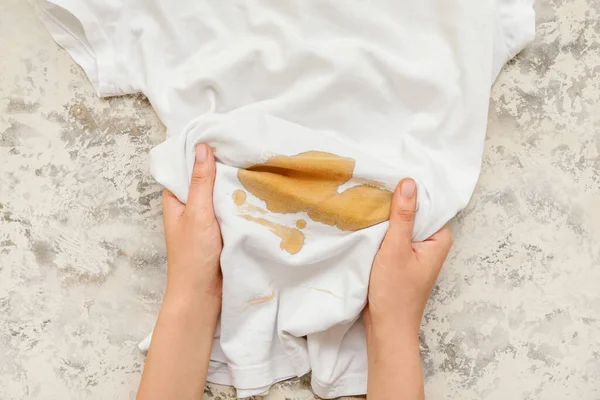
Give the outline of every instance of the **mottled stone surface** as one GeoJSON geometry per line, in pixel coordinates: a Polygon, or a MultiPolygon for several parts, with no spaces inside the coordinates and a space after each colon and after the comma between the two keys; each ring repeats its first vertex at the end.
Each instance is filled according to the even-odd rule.
{"type": "MultiPolygon", "coordinates": [[[[140,96],[98,100],[80,68],[55,44],[24,0],[0,1],[0,399],[133,399],[145,359],[135,345],[152,327],[162,297],[165,258],[158,187],[147,171],[148,150],[164,138],[163,128],[146,100],[140,96]]],[[[455,245],[426,312],[421,341],[428,399],[557,399],[599,400],[600,392],[600,0],[542,0],[538,6],[537,41],[507,66],[494,87],[481,179],[470,205],[454,221],[455,245]]],[[[271,391],[269,399],[313,400],[306,378],[281,384],[271,391]]],[[[210,385],[206,399],[235,399],[230,389],[210,385]]]]}

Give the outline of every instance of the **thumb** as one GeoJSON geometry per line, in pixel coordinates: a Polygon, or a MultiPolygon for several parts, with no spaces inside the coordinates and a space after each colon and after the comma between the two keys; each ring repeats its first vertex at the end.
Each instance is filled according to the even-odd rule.
{"type": "Polygon", "coordinates": [[[193,167],[189,190],[188,199],[185,212],[191,214],[200,219],[214,218],[213,197],[213,191],[216,172],[216,168],[214,156],[208,145],[203,144],[198,144],[195,148],[195,162],[193,167]]]}
{"type": "Polygon", "coordinates": [[[417,193],[415,180],[407,178],[399,182],[393,196],[390,214],[390,223],[388,231],[382,244],[382,248],[389,246],[396,251],[407,254],[412,251],[412,233],[414,225],[416,206],[416,195],[417,193]]]}

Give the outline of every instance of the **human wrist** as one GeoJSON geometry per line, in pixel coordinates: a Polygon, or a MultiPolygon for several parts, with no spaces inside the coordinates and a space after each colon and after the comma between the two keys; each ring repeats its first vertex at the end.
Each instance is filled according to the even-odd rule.
{"type": "Polygon", "coordinates": [[[221,296],[217,289],[208,289],[210,288],[194,285],[184,285],[168,283],[163,302],[163,308],[167,308],[170,312],[193,313],[201,313],[209,317],[213,316],[218,317],[221,307],[221,296]]]}
{"type": "Polygon", "coordinates": [[[419,351],[419,333],[418,329],[397,323],[376,323],[369,326],[366,331],[367,347],[368,351],[369,363],[376,362],[388,362],[403,355],[419,351]]]}
{"type": "Polygon", "coordinates": [[[220,298],[222,293],[222,276],[218,262],[215,266],[209,265],[190,265],[183,263],[179,263],[176,261],[169,261],[167,265],[167,292],[176,293],[181,296],[197,297],[206,295],[218,297],[220,298]]]}
{"type": "Polygon", "coordinates": [[[420,318],[416,318],[412,316],[404,315],[397,313],[380,313],[371,311],[371,313],[368,326],[366,328],[368,336],[382,338],[399,336],[405,338],[418,338],[420,327],[420,318]]]}

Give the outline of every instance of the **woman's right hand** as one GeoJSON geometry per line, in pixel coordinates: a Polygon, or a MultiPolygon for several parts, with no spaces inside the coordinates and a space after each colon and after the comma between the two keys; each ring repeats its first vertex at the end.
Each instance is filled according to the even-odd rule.
{"type": "Polygon", "coordinates": [[[416,208],[416,183],[411,179],[404,179],[398,185],[395,191],[392,203],[389,228],[381,247],[375,258],[371,273],[368,296],[368,305],[365,311],[367,324],[393,324],[410,330],[413,334],[418,335],[420,324],[427,301],[443,264],[453,243],[453,238],[448,226],[444,227],[424,242],[411,242],[416,208]]]}
{"type": "Polygon", "coordinates": [[[445,227],[423,242],[412,243],[412,234],[416,209],[416,183],[411,179],[405,179],[398,184],[393,197],[388,231],[373,264],[369,283],[368,302],[363,315],[366,330],[368,361],[368,400],[394,399],[413,400],[425,399],[419,348],[419,329],[425,307],[439,273],[453,242],[449,229],[445,227]]]}

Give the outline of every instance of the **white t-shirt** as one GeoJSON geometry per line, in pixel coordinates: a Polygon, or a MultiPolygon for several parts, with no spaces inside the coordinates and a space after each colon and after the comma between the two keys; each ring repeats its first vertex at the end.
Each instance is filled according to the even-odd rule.
{"type": "Polygon", "coordinates": [[[152,175],[185,203],[196,142],[213,145],[218,161],[214,200],[224,242],[221,264],[224,278],[223,309],[210,364],[209,381],[236,386],[240,397],[263,393],[275,382],[311,371],[314,392],[325,398],[365,393],[367,365],[365,335],[359,316],[365,304],[371,263],[385,233],[390,191],[403,177],[412,177],[418,183],[418,210],[413,238],[420,241],[435,232],[467,204],[478,178],[486,126],[490,87],[503,65],[534,38],[533,0],[234,0],[204,0],[180,2],[165,0],[44,0],[42,18],[57,41],[81,64],[100,97],[143,91],[167,128],[168,139],[151,152],[152,175]]]}

